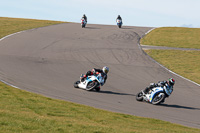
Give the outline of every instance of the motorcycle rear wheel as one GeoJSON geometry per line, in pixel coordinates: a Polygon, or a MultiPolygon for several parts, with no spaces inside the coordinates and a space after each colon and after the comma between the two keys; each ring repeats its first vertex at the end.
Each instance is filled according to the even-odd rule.
{"type": "Polygon", "coordinates": [[[87,85],[86,90],[90,91],[94,89],[98,86],[98,82],[94,81],[96,82],[91,81],[93,82],[89,82],[87,85]]]}
{"type": "Polygon", "coordinates": [[[155,105],[160,104],[163,100],[164,102],[165,97],[166,97],[164,93],[161,93],[161,96],[160,93],[156,95],[152,101],[152,104],[155,105]],[[159,96],[160,94],[160,98],[159,96]]]}

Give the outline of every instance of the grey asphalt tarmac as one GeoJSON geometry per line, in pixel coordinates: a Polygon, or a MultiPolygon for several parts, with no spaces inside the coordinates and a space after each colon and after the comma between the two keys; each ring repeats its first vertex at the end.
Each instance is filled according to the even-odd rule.
{"type": "Polygon", "coordinates": [[[71,23],[67,23],[30,30],[11,36],[0,41],[0,79],[1,79],[22,89],[47,96],[53,98],[60,99],[90,106],[111,111],[134,115],[138,116],[154,118],[191,127],[200,128],[200,87],[169,72],[151,60],[142,50],[139,46],[139,39],[151,28],[145,27],[124,27],[120,30],[117,26],[99,25],[92,25],[88,24],[86,28],[82,29],[80,24],[71,23]],[[173,94],[167,99],[163,105],[156,106],[143,102],[139,102],[135,100],[135,95],[147,86],[152,82],[156,82],[169,79],[167,78],[172,77],[176,80],[173,94]],[[73,83],[78,80],[81,74],[93,68],[101,68],[106,65],[110,68],[107,83],[102,87],[100,92],[90,92],[74,88],[73,83]]]}

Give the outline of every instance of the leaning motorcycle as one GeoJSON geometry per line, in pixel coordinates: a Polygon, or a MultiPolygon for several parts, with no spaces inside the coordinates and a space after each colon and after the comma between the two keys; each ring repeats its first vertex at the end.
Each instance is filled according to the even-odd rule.
{"type": "Polygon", "coordinates": [[[150,90],[146,95],[143,90],[136,95],[136,100],[139,101],[145,101],[150,103],[154,105],[160,104],[164,102],[167,95],[166,94],[166,88],[165,86],[163,87],[156,87],[151,90],[150,90]]]}
{"type": "Polygon", "coordinates": [[[104,83],[104,79],[101,74],[102,73],[97,73],[99,74],[88,76],[82,83],[80,79],[80,81],[76,81],[74,84],[74,87],[77,88],[81,88],[88,91],[97,90],[95,91],[100,91],[100,85],[101,87],[104,83]]]}
{"type": "Polygon", "coordinates": [[[117,25],[120,29],[122,25],[122,20],[118,19],[117,20],[117,25]]]}
{"type": "Polygon", "coordinates": [[[86,20],[82,18],[81,20],[81,24],[82,28],[85,28],[86,26],[86,20]]]}

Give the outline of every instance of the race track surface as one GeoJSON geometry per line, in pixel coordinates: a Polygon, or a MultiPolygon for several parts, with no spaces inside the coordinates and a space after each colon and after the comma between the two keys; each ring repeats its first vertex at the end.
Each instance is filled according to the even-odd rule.
{"type": "Polygon", "coordinates": [[[184,79],[172,74],[151,60],[141,49],[138,44],[141,37],[152,28],[142,27],[124,27],[118,30],[117,26],[95,25],[87,25],[87,28],[82,29],[80,24],[67,23],[30,30],[11,36],[0,41],[0,79],[28,91],[41,94],[53,98],[65,100],[115,112],[159,119],[192,127],[200,128],[200,87],[184,79]],[[139,102],[135,100],[135,96],[139,91],[147,86],[152,82],[166,80],[172,76],[176,81],[174,92],[162,105],[156,106],[143,102],[139,102]],[[107,83],[102,87],[100,92],[90,92],[73,88],[73,83],[78,80],[80,75],[93,68],[101,68],[106,65],[110,68],[107,83]]]}

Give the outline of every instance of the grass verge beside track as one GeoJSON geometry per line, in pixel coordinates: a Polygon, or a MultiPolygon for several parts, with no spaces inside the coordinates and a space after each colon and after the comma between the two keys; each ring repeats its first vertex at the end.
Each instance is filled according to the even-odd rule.
{"type": "Polygon", "coordinates": [[[146,53],[155,59],[155,60],[169,69],[184,77],[189,79],[199,84],[200,84],[200,51],[190,51],[172,50],[145,50],[146,53]]]}
{"type": "Polygon", "coordinates": [[[139,117],[105,111],[82,105],[72,103],[64,101],[48,98],[21,90],[8,86],[2,83],[0,83],[0,121],[0,132],[54,132],[75,132],[79,133],[83,132],[92,133],[92,132],[101,133],[105,132],[110,133],[138,132],[147,132],[151,133],[160,132],[164,133],[165,132],[185,132],[189,133],[191,132],[195,133],[199,133],[200,129],[195,129],[182,126],[159,120],[139,117]]]}
{"type": "MultiPolygon", "coordinates": [[[[199,84],[200,84],[200,51],[190,51],[170,50],[151,50],[153,49],[144,51],[148,54],[154,59],[164,66],[178,74],[195,82],[199,84]]],[[[171,47],[188,48],[193,48],[200,49],[200,37],[199,39],[200,33],[200,29],[198,28],[190,28],[170,27],[166,27],[162,28],[159,28],[155,29],[148,34],[143,38],[142,38],[140,43],[144,45],[161,46],[171,47]]]]}
{"type": "MultiPolygon", "coordinates": [[[[89,132],[97,133],[101,133],[105,132],[109,133],[140,132],[147,132],[151,133],[160,132],[176,132],[199,133],[200,129],[196,129],[183,126],[159,120],[139,117],[105,111],[86,106],[68,102],[49,98],[39,95],[31,93],[11,87],[0,82],[0,132],[43,132],[75,132],[79,133],[84,132],[91,133],[89,132]]],[[[0,18],[0,28],[1,26],[0,34],[0,38],[9,34],[23,30],[35,28],[49,25],[59,23],[61,22],[42,21],[38,22],[38,20],[16,19],[10,18],[0,18]]]]}
{"type": "Polygon", "coordinates": [[[148,34],[143,38],[141,40],[141,44],[145,45],[160,46],[174,47],[181,48],[193,48],[200,49],[200,37],[199,39],[200,33],[200,28],[190,28],[172,27],[162,27],[164,28],[159,28],[155,29],[148,34]]]}
{"type": "Polygon", "coordinates": [[[13,18],[1,17],[0,18],[0,38],[1,38],[7,35],[21,31],[35,28],[42,27],[55,24],[63,23],[65,22],[57,21],[40,20],[28,19],[13,18]]]}

